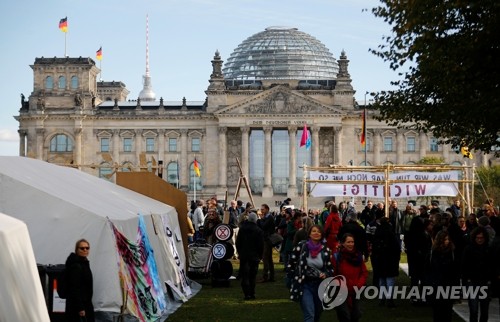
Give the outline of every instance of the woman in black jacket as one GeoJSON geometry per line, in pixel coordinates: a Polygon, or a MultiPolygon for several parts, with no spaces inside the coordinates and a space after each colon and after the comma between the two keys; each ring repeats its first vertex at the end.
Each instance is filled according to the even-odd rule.
{"type": "Polygon", "coordinates": [[[453,299],[447,298],[437,298],[436,295],[438,287],[444,287],[459,286],[458,260],[456,260],[454,255],[455,247],[449,236],[448,231],[441,231],[436,235],[430,256],[427,274],[430,286],[434,287],[434,298],[432,299],[433,317],[433,322],[443,322],[452,321],[453,303],[453,299]]]}
{"type": "MultiPolygon", "coordinates": [[[[470,233],[470,243],[463,251],[461,268],[462,272],[463,285],[471,287],[490,287],[493,275],[492,264],[492,260],[488,243],[488,231],[483,227],[477,227],[470,233]]],[[[469,315],[469,322],[484,322],[488,321],[489,312],[489,304],[490,300],[489,296],[484,297],[480,291],[477,295],[468,297],[469,315]]]]}
{"type": "Polygon", "coordinates": [[[387,307],[394,307],[395,305],[392,296],[392,292],[396,282],[396,278],[399,274],[400,247],[398,239],[399,235],[395,234],[391,225],[386,217],[380,219],[380,224],[374,233],[371,259],[373,271],[379,278],[379,291],[384,291],[379,306],[387,305],[387,307]],[[385,298],[388,294],[389,296],[385,298]]]}
{"type": "Polygon", "coordinates": [[[66,303],[66,318],[68,322],[79,322],[83,321],[90,322],[95,322],[94,314],[94,310],[92,302],[93,290],[93,278],[88,259],[87,259],[90,248],[88,240],[81,239],[76,242],[75,248],[75,252],[70,254],[66,261],[67,296],[66,303]]]}

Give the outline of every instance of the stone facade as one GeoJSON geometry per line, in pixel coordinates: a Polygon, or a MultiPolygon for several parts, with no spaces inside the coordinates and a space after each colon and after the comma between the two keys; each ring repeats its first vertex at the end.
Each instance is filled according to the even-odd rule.
{"type": "MultiPolygon", "coordinates": [[[[297,151],[300,147],[296,136],[306,123],[311,133],[312,144],[310,152],[311,166],[327,166],[331,164],[365,165],[365,154],[360,144],[362,109],[356,105],[345,52],[339,58],[339,73],[333,85],[309,86],[294,80],[263,80],[250,85],[240,85],[226,81],[221,73],[222,59],[217,51],[212,61],[213,69],[206,92],[207,100],[199,102],[182,101],[178,102],[165,101],[161,98],[155,101],[127,100],[128,91],[122,82],[97,82],[99,70],[91,58],[37,58],[32,66],[34,74],[34,88],[19,112],[20,155],[60,164],[72,165],[86,172],[113,180],[113,171],[128,171],[153,170],[158,161],[163,161],[164,179],[193,195],[195,181],[198,196],[223,195],[227,191],[234,191],[240,177],[240,171],[236,159],[240,160],[242,173],[251,181],[250,174],[250,136],[253,130],[263,131],[264,165],[262,178],[253,178],[263,186],[260,193],[263,197],[273,197],[278,192],[293,197],[302,192],[298,175],[297,151]],[[275,130],[288,130],[289,140],[287,189],[278,191],[273,187],[271,159],[272,135],[275,130]],[[193,164],[195,157],[200,164],[201,178],[194,177],[193,164]]],[[[448,164],[460,164],[464,159],[447,145],[436,145],[432,135],[408,130],[400,130],[375,120],[370,112],[367,122],[367,146],[366,161],[368,165],[415,163],[425,156],[443,157],[448,164]]],[[[479,156],[479,164],[488,165],[489,156],[479,156]]]]}

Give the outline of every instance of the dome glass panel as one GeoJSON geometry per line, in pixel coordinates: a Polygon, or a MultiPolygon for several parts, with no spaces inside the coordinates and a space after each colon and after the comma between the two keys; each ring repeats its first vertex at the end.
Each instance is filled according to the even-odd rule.
{"type": "Polygon", "coordinates": [[[269,27],[243,41],[230,56],[224,66],[223,73],[226,80],[236,79],[245,80],[278,79],[313,80],[335,80],[338,72],[338,64],[334,57],[322,43],[308,34],[300,31],[296,28],[282,27],[269,27]]]}

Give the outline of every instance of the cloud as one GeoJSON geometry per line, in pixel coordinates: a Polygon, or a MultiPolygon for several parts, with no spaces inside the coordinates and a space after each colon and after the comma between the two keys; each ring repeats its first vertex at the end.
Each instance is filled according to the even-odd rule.
{"type": "Polygon", "coordinates": [[[19,141],[19,136],[17,132],[17,131],[10,129],[0,129],[0,141],[7,142],[15,142],[19,141]]]}

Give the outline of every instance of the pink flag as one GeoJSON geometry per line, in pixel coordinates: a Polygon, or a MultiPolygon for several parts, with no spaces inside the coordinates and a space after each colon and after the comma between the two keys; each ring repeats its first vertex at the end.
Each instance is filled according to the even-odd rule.
{"type": "Polygon", "coordinates": [[[304,124],[304,126],[302,134],[300,143],[300,147],[305,146],[307,150],[309,150],[311,146],[311,138],[306,124],[304,124]]]}

